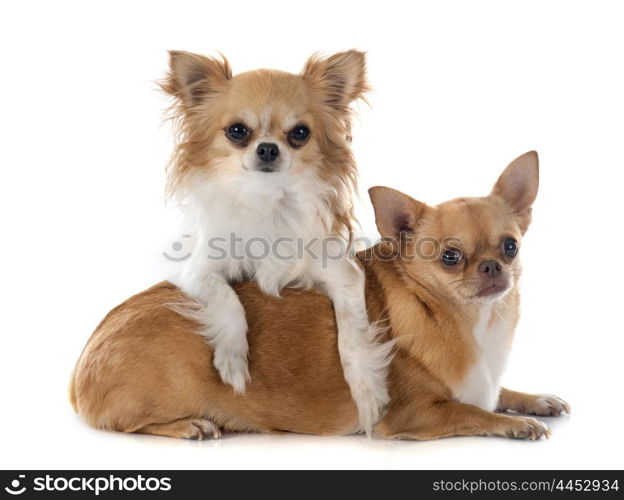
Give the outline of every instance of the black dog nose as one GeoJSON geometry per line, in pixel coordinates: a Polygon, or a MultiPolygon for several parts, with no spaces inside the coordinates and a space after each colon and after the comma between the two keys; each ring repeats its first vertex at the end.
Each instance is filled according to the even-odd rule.
{"type": "Polygon", "coordinates": [[[256,152],[260,160],[265,163],[269,163],[274,161],[278,158],[279,154],[279,149],[277,145],[273,143],[262,143],[258,145],[256,152]]]}
{"type": "Polygon", "coordinates": [[[502,271],[502,266],[498,261],[494,260],[488,260],[481,263],[478,268],[479,272],[489,275],[489,277],[494,278],[502,271]]]}

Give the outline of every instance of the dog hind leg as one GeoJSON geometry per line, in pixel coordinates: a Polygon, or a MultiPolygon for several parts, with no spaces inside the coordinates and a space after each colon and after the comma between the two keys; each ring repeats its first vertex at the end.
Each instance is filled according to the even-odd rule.
{"type": "Polygon", "coordinates": [[[178,438],[197,440],[211,439],[217,439],[221,437],[221,432],[218,426],[208,419],[196,418],[183,418],[172,422],[149,424],[137,430],[136,433],[178,438]]]}

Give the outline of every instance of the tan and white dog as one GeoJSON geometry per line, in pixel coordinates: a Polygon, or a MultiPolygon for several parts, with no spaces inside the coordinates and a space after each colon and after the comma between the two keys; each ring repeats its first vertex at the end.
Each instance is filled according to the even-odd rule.
{"type": "Polygon", "coordinates": [[[284,287],[318,288],[329,296],[335,308],[340,354],[345,377],[359,411],[360,429],[370,434],[389,398],[386,381],[390,346],[378,342],[376,328],[368,322],[364,294],[364,275],[347,250],[354,219],[352,205],[357,171],[350,147],[351,102],[363,97],[367,89],[364,54],[353,49],[327,58],[311,57],[300,75],[271,70],[256,70],[233,76],[227,61],[181,52],[171,52],[169,75],[161,87],[175,99],[174,112],[181,134],[170,168],[170,191],[187,213],[198,241],[180,276],[172,281],[194,301],[177,308],[200,324],[198,329],[214,348],[213,362],[223,381],[242,394],[249,379],[246,311],[230,284],[252,279],[264,293],[279,297],[284,287]],[[328,254],[341,258],[324,258],[328,254]]]}
{"type": "MultiPolygon", "coordinates": [[[[538,190],[538,159],[532,151],[516,159],[506,168],[488,197],[457,199],[432,207],[391,189],[380,187],[370,189],[378,228],[386,240],[358,256],[366,278],[366,299],[370,321],[387,320],[386,338],[395,344],[389,375],[390,401],[383,419],[374,427],[374,435],[381,438],[429,439],[461,435],[492,435],[531,439],[549,435],[549,429],[534,418],[504,414],[510,412],[554,416],[570,411],[568,404],[555,396],[525,394],[501,388],[501,377],[518,317],[519,247],[531,220],[531,207],[538,190]],[[422,241],[441,243],[435,258],[421,256],[422,241]]],[[[337,325],[330,299],[315,290],[284,289],[282,299],[263,294],[260,288],[250,281],[233,287],[248,316],[251,378],[244,396],[237,395],[221,381],[211,362],[215,351],[194,333],[198,325],[165,305],[185,299],[179,289],[165,281],[133,297],[111,311],[94,332],[77,363],[71,386],[71,400],[78,413],[92,426],[103,429],[197,439],[220,436],[220,430],[266,432],[285,431],[328,435],[359,432],[358,412],[345,379],[339,355],[337,325]]]]}

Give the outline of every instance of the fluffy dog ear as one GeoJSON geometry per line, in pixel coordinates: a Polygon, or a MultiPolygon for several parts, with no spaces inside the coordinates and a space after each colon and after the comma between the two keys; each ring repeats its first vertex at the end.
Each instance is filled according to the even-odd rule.
{"type": "Polygon", "coordinates": [[[527,230],[531,220],[531,207],[536,198],[539,184],[539,163],[537,151],[530,151],[513,160],[506,168],[499,178],[490,195],[500,197],[504,199],[518,217],[519,225],[523,232],[527,230]]]}
{"type": "Polygon", "coordinates": [[[302,72],[302,76],[320,96],[323,101],[328,105],[339,111],[345,111],[349,104],[355,100],[363,97],[369,88],[366,78],[366,68],[365,53],[357,50],[350,50],[337,53],[329,57],[312,56],[307,62],[302,72]]]}
{"type": "Polygon", "coordinates": [[[424,213],[427,205],[418,201],[399,191],[387,187],[377,186],[369,189],[369,195],[374,208],[376,224],[379,231],[382,237],[398,241],[406,234],[410,235],[415,233],[418,224],[424,213]]]}
{"type": "Polygon", "coordinates": [[[224,56],[219,59],[207,57],[183,51],[169,51],[170,58],[169,63],[170,69],[168,74],[161,86],[165,92],[181,100],[185,105],[192,107],[202,102],[207,96],[220,90],[232,76],[230,65],[224,56]]]}

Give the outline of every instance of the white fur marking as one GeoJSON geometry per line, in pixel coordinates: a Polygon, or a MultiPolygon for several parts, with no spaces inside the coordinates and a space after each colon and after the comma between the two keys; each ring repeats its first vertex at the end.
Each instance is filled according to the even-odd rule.
{"type": "Polygon", "coordinates": [[[476,361],[467,374],[461,385],[454,391],[456,397],[459,401],[477,406],[488,411],[492,411],[496,409],[501,386],[500,379],[505,366],[510,346],[513,327],[507,324],[505,319],[494,310],[496,304],[492,302],[482,307],[478,320],[473,329],[473,335],[478,349],[476,361]]]}

